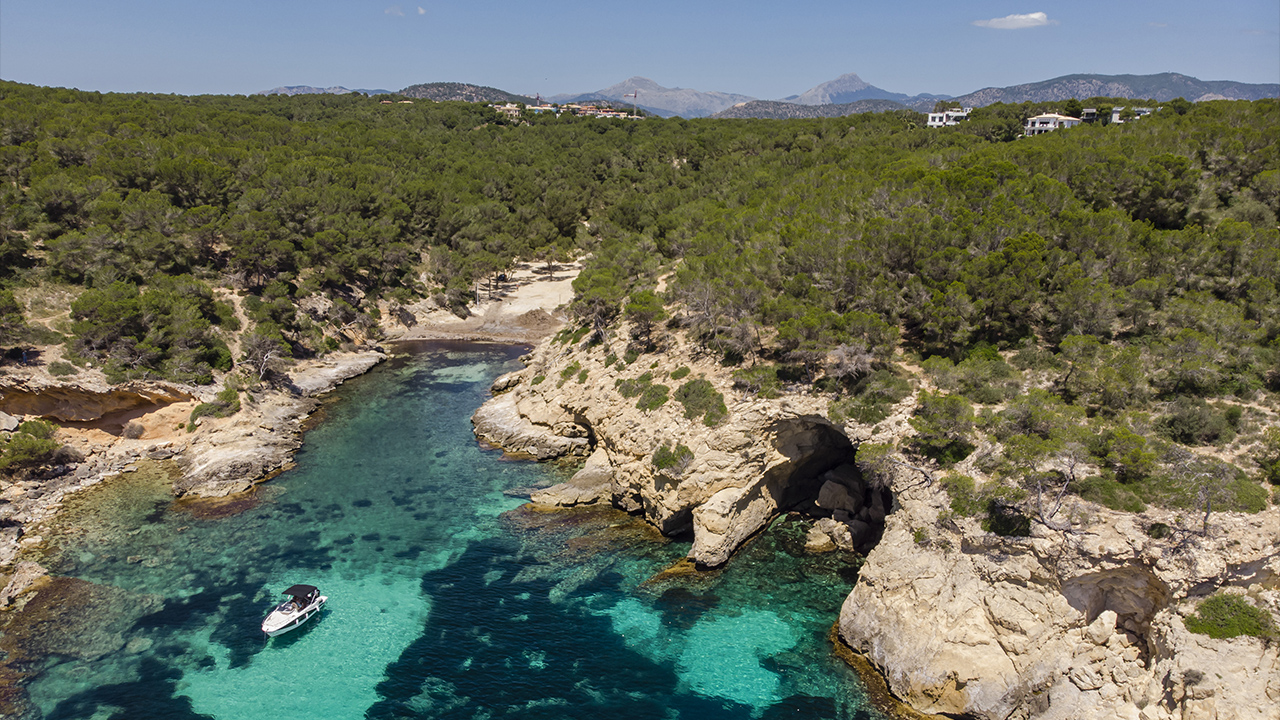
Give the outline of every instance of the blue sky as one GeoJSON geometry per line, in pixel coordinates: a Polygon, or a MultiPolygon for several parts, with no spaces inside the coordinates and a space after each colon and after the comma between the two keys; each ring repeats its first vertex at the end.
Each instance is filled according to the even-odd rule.
{"type": "Polygon", "coordinates": [[[0,0],[0,79],[102,91],[246,94],[283,85],[309,84],[396,90],[418,82],[461,81],[544,95],[600,89],[634,75],[647,76],[662,85],[739,93],[769,100],[795,94],[850,71],[881,88],[897,92],[959,95],[985,87],[1034,82],[1072,73],[1135,74],[1178,72],[1205,80],[1280,83],[1280,3],[1275,0],[1078,0],[1074,2],[918,0],[907,3],[847,1],[669,0],[617,3],[606,0],[491,0],[484,2],[333,0],[0,0]]]}

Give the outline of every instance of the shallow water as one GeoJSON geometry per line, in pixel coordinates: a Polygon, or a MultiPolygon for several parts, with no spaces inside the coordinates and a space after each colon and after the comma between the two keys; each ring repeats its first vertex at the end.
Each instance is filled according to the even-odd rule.
{"type": "Polygon", "coordinates": [[[845,558],[803,555],[804,521],[781,518],[719,573],[659,573],[687,553],[688,544],[666,540],[639,521],[612,510],[536,513],[501,491],[559,481],[556,468],[508,460],[474,442],[468,419],[496,375],[515,368],[520,348],[431,342],[339,388],[290,471],[264,485],[232,514],[171,502],[162,478],[137,472],[92,491],[66,513],[76,528],[58,539],[46,560],[52,572],[121,589],[110,597],[119,607],[66,648],[34,661],[39,673],[27,689],[45,718],[494,718],[593,718],[605,713],[628,718],[881,718],[862,697],[856,676],[831,654],[826,635],[855,576],[845,558]],[[323,613],[295,632],[265,640],[258,626],[283,589],[294,583],[316,584],[330,599],[323,613]]]}

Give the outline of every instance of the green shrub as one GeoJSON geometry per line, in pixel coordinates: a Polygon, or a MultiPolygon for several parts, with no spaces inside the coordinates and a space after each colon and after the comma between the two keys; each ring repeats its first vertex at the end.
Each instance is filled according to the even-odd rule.
{"type": "Polygon", "coordinates": [[[652,383],[653,376],[651,372],[645,372],[639,377],[632,379],[620,379],[615,381],[615,387],[624,398],[630,398],[639,397],[652,383]]]}
{"type": "Polygon", "coordinates": [[[561,371],[560,375],[561,379],[566,379],[578,372],[581,368],[580,362],[575,361],[561,371]]]}
{"type": "Polygon", "coordinates": [[[974,413],[971,405],[964,396],[935,393],[922,393],[915,415],[909,422],[918,432],[912,443],[920,453],[946,466],[966,458],[975,448],[967,439],[974,428],[974,413]]]}
{"type": "Polygon", "coordinates": [[[562,387],[569,378],[581,370],[581,364],[576,360],[560,372],[560,379],[557,384],[557,388],[562,387]]]}
{"type": "Polygon", "coordinates": [[[690,374],[691,370],[686,366],[681,366],[670,373],[670,379],[675,380],[679,380],[690,374]]]}
{"type": "Polygon", "coordinates": [[[34,420],[24,422],[8,438],[0,443],[0,470],[5,470],[38,466],[50,461],[58,451],[60,446],[52,437],[55,431],[54,426],[44,421],[34,420]]]}
{"type": "Polygon", "coordinates": [[[617,355],[611,352],[605,357],[604,366],[607,368],[611,366],[618,361],[617,355]]]}
{"type": "Polygon", "coordinates": [[[1177,442],[1189,445],[1203,445],[1217,442],[1221,439],[1229,439],[1231,432],[1231,426],[1225,414],[1219,412],[1202,399],[1183,396],[1176,399],[1166,414],[1160,418],[1159,425],[1162,434],[1177,442]]]}
{"type": "Polygon", "coordinates": [[[1260,638],[1268,641],[1278,638],[1276,625],[1269,612],[1254,607],[1240,597],[1218,593],[1201,602],[1195,613],[1185,618],[1184,623],[1188,630],[1194,633],[1207,635],[1216,639],[1226,639],[1243,635],[1260,638]]]}
{"type": "Polygon", "coordinates": [[[1156,468],[1157,454],[1145,438],[1126,427],[1121,426],[1101,432],[1092,443],[1091,452],[1098,457],[1103,465],[1113,470],[1120,481],[1128,483],[1138,481],[1150,475],[1156,468]]]}
{"type": "Polygon", "coordinates": [[[893,406],[911,393],[911,384],[907,379],[899,376],[889,370],[882,369],[861,378],[852,388],[853,396],[830,402],[828,409],[829,417],[834,421],[840,423],[852,421],[867,425],[873,425],[885,419],[893,406]]]}
{"type": "Polygon", "coordinates": [[[1169,536],[1172,529],[1169,525],[1161,522],[1156,522],[1147,526],[1145,529],[1146,534],[1153,539],[1163,539],[1169,536]]]}
{"type": "Polygon", "coordinates": [[[733,372],[734,387],[751,392],[762,398],[770,399],[779,397],[782,385],[777,373],[778,367],[774,365],[759,364],[753,367],[740,369],[733,372]]]}
{"type": "Polygon", "coordinates": [[[631,365],[638,359],[640,355],[639,351],[633,349],[629,349],[624,353],[623,362],[627,365],[631,365]]]}
{"type": "Polygon", "coordinates": [[[1147,505],[1137,491],[1146,489],[1129,484],[1119,482],[1113,473],[1102,473],[1080,480],[1074,489],[1083,499],[1103,505],[1114,510],[1132,512],[1143,512],[1147,505]]]}
{"type": "Polygon", "coordinates": [[[652,384],[645,387],[636,405],[637,408],[643,411],[649,411],[657,409],[666,403],[669,398],[669,387],[661,384],[652,384]]]}
{"type": "Polygon", "coordinates": [[[530,382],[531,385],[537,385],[545,381],[546,377],[545,375],[536,375],[530,382]]]}
{"type": "Polygon", "coordinates": [[[975,481],[972,477],[960,475],[948,475],[941,479],[940,484],[951,500],[950,505],[952,511],[959,515],[967,517],[975,517],[985,509],[985,503],[977,491],[975,481]]]}
{"type": "Polygon", "coordinates": [[[659,471],[674,470],[676,475],[680,474],[692,460],[694,456],[692,450],[685,445],[677,443],[674,448],[669,447],[666,442],[654,452],[652,459],[653,466],[659,471]]]}
{"type": "MultiPolygon", "coordinates": [[[[210,403],[202,403],[196,406],[192,411],[189,418],[189,425],[193,426],[199,418],[209,416],[221,418],[233,415],[241,409],[238,390],[229,384],[215,396],[215,401],[210,403]]],[[[228,383],[232,382],[229,377],[228,383]]]]}
{"type": "Polygon", "coordinates": [[[1027,493],[1019,488],[1006,485],[991,485],[979,491],[973,478],[961,475],[948,475],[941,479],[940,484],[951,500],[950,505],[952,511],[958,515],[969,517],[981,517],[981,527],[985,530],[1001,536],[1025,536],[1030,534],[1030,518],[1017,507],[1017,503],[1024,499],[1027,493]]]}
{"type": "Polygon", "coordinates": [[[42,420],[30,420],[20,424],[16,432],[21,434],[25,434],[43,440],[51,439],[57,429],[52,424],[42,420]]]}
{"type": "Polygon", "coordinates": [[[582,369],[579,373],[577,377],[577,382],[580,384],[584,384],[588,376],[588,370],[582,369]]]}
{"type": "Polygon", "coordinates": [[[684,407],[684,418],[689,419],[695,419],[701,416],[706,426],[712,427],[724,421],[728,416],[728,411],[722,394],[718,392],[708,380],[699,378],[687,382],[676,391],[676,398],[684,407]]]}
{"type": "Polygon", "coordinates": [[[48,371],[55,376],[65,376],[77,374],[80,371],[74,366],[69,363],[62,361],[53,361],[48,367],[48,371]]]}

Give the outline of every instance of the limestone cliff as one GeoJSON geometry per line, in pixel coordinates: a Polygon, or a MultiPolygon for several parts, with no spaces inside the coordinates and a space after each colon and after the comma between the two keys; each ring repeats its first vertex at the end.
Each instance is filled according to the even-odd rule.
{"type": "Polygon", "coordinates": [[[1154,521],[1176,522],[1170,514],[1155,511],[1139,516],[1092,507],[1073,533],[1063,533],[1034,526],[1032,538],[1001,537],[984,532],[973,519],[945,519],[946,495],[935,487],[916,484],[895,493],[901,509],[889,516],[884,538],[869,556],[840,616],[841,637],[884,671],[892,691],[918,710],[985,718],[1280,718],[1280,662],[1276,646],[1248,636],[1222,641],[1188,633],[1182,620],[1200,598],[1219,588],[1249,596],[1274,612],[1280,601],[1280,511],[1218,516],[1208,537],[1179,532],[1160,540],[1149,537],[1144,528],[1154,521]]]}
{"type": "Polygon", "coordinates": [[[717,566],[727,561],[735,549],[783,509],[814,506],[827,472],[852,461],[853,443],[824,416],[825,400],[800,394],[776,401],[736,396],[728,377],[711,358],[698,357],[678,343],[661,355],[644,355],[628,366],[623,341],[589,348],[547,340],[526,359],[529,367],[495,382],[496,397],[474,415],[477,436],[500,447],[545,459],[571,455],[592,456],[589,473],[534,497],[539,502],[567,505],[602,499],[628,511],[641,512],[655,527],[670,535],[693,532],[692,559],[702,566],[717,566]],[[653,410],[642,410],[616,386],[619,381],[633,381],[647,372],[654,385],[669,384],[672,394],[682,383],[669,377],[682,367],[689,370],[682,380],[705,378],[727,399],[728,418],[709,428],[701,418],[686,418],[685,408],[674,397],[653,410]],[[672,467],[659,468],[653,460],[657,449],[686,446],[692,455],[672,467]]]}
{"type": "Polygon", "coordinates": [[[1157,541],[1145,531],[1154,521],[1178,526],[1174,514],[1153,510],[1141,515],[1113,512],[1080,501],[1069,533],[1035,525],[1031,537],[1002,537],[983,531],[976,521],[948,513],[948,495],[916,469],[900,468],[884,494],[869,490],[849,465],[859,442],[900,440],[912,431],[904,421],[914,402],[906,397],[891,417],[874,428],[834,423],[825,416],[826,401],[811,394],[793,394],[773,401],[735,394],[727,371],[674,338],[666,352],[625,361],[621,339],[594,346],[547,340],[525,359],[527,367],[494,383],[495,397],[473,416],[479,438],[542,459],[567,456],[590,457],[571,482],[533,493],[533,502],[564,505],[603,501],[642,515],[666,534],[693,532],[692,559],[702,566],[718,566],[779,511],[795,508],[820,517],[810,547],[871,545],[867,522],[885,522],[883,539],[872,548],[839,617],[840,636],[882,670],[893,692],[920,711],[983,718],[1278,718],[1280,670],[1276,647],[1252,638],[1214,640],[1187,632],[1181,619],[1216,588],[1249,595],[1250,601],[1275,613],[1280,607],[1280,509],[1253,515],[1218,513],[1208,537],[1186,530],[1157,541]],[[728,417],[713,427],[686,416],[675,398],[647,411],[621,391],[645,377],[674,391],[684,379],[703,377],[727,398],[728,417]],[[691,452],[678,463],[655,463],[656,450],[683,446],[691,452]]]}

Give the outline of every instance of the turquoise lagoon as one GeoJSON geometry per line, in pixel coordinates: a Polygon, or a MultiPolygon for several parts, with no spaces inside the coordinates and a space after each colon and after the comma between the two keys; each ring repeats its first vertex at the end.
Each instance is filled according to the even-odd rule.
{"type": "Polygon", "coordinates": [[[883,718],[863,696],[856,676],[831,654],[826,635],[856,575],[844,557],[803,555],[804,521],[782,517],[720,572],[694,574],[664,571],[688,551],[688,543],[664,539],[638,520],[609,509],[536,513],[502,491],[557,482],[564,469],[507,459],[475,442],[468,420],[495,376],[514,369],[523,348],[461,343],[425,343],[342,386],[328,402],[292,469],[261,487],[235,513],[198,513],[171,501],[162,482],[126,477],[100,488],[45,559],[51,572],[118,588],[117,602],[141,607],[101,657],[48,656],[27,689],[43,718],[213,718],[220,720],[299,718],[691,718],[883,718]],[[324,613],[299,630],[267,641],[257,627],[282,590],[293,583],[314,583],[330,598],[324,613]]]}

